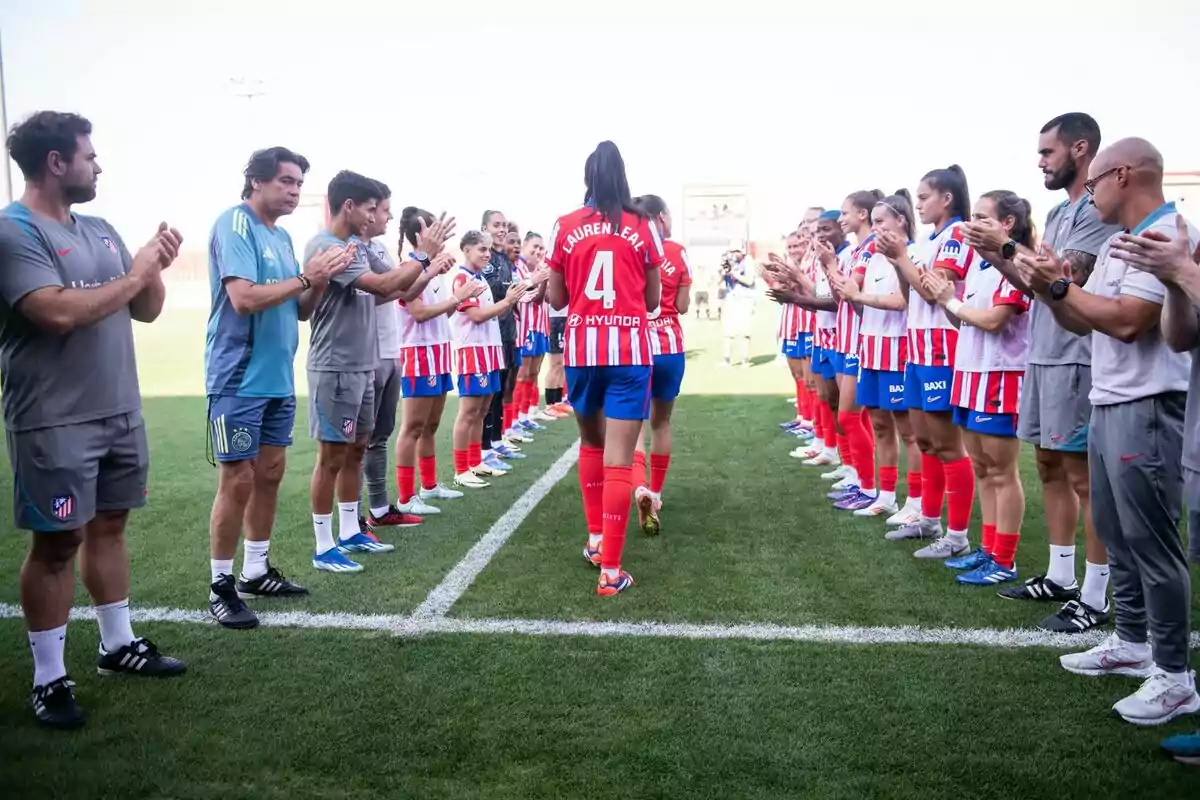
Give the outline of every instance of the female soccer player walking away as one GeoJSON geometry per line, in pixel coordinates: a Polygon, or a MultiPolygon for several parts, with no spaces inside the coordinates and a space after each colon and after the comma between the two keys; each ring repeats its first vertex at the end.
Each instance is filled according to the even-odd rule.
{"type": "Polygon", "coordinates": [[[845,233],[854,235],[857,243],[846,258],[840,261],[840,271],[830,273],[829,278],[833,290],[838,299],[837,323],[835,334],[835,364],[839,389],[838,420],[844,433],[850,458],[841,467],[829,497],[837,510],[858,511],[872,505],[878,497],[875,479],[875,444],[870,416],[857,399],[861,310],[844,297],[847,290],[861,289],[867,266],[876,250],[871,221],[871,213],[876,203],[884,197],[882,191],[856,191],[843,201],[839,223],[845,233]]]}
{"type": "Polygon", "coordinates": [[[968,553],[967,530],[974,497],[974,471],[962,441],[962,430],[954,423],[951,395],[957,331],[920,278],[928,270],[957,285],[965,278],[968,269],[977,257],[973,249],[963,241],[962,222],[971,212],[966,178],[961,168],[956,165],[928,173],[918,186],[917,210],[923,224],[935,225],[935,232],[918,246],[915,258],[911,258],[902,236],[887,232],[878,237],[878,246],[897,269],[902,287],[908,289],[908,363],[906,369],[905,398],[922,456],[922,512],[919,524],[902,527],[895,535],[899,538],[934,538],[935,542],[913,553],[920,559],[943,559],[968,553]],[[948,494],[948,534],[942,536],[941,519],[943,501],[948,494]]]}
{"type": "Polygon", "coordinates": [[[478,231],[468,231],[459,244],[466,263],[453,270],[452,290],[456,295],[470,286],[469,298],[458,303],[450,320],[459,405],[452,435],[456,485],[474,489],[490,486],[481,476],[494,477],[503,473],[483,464],[481,441],[484,420],[494,394],[501,391],[500,370],[504,368],[503,348],[497,317],[515,305],[526,290],[522,282],[513,283],[504,297],[498,302],[493,301],[491,293],[478,288],[488,286],[481,273],[491,258],[491,235],[478,231]]]}
{"type": "Polygon", "coordinates": [[[632,475],[640,526],[647,535],[656,535],[660,529],[658,513],[662,505],[661,493],[667,476],[671,455],[671,417],[675,401],[679,393],[685,369],[685,352],[680,316],[688,312],[690,301],[691,271],[684,246],[669,239],[672,232],[672,218],[664,201],[656,195],[646,195],[636,199],[635,204],[651,221],[661,238],[666,258],[660,270],[661,290],[661,304],[649,314],[650,346],[653,357],[650,418],[651,444],[649,488],[646,479],[645,424],[638,437],[632,475]]]}
{"type": "MultiPolygon", "coordinates": [[[[1017,416],[1022,382],[1030,343],[1028,313],[1031,301],[986,260],[975,258],[966,274],[964,300],[956,299],[953,284],[932,272],[921,275],[924,287],[959,327],[952,393],[956,423],[965,431],[964,438],[978,481],[983,525],[982,546],[965,557],[945,561],[947,567],[967,571],[956,577],[959,583],[987,586],[1014,581],[1018,574],[1014,562],[1026,502],[1018,470],[1020,442],[1017,436],[1017,416]]],[[[994,219],[1002,224],[1010,240],[1031,250],[1035,247],[1029,202],[1009,191],[986,192],[975,205],[974,219],[994,219]]]]}
{"type": "MultiPolygon", "coordinates": [[[[483,281],[464,282],[454,293],[449,292],[440,276],[453,268],[453,260],[443,255],[428,268],[439,273],[417,296],[399,302],[398,316],[401,342],[400,369],[403,421],[396,442],[397,477],[399,511],[422,516],[441,512],[424,501],[461,499],[462,493],[448,488],[437,481],[435,435],[438,429],[448,393],[454,387],[451,372],[451,335],[448,317],[461,303],[477,297],[487,288],[483,281]],[[419,495],[415,492],[418,466],[421,483],[419,495]]],[[[402,212],[400,226],[403,238],[415,249],[423,224],[432,225],[435,217],[427,211],[408,206],[402,212]]]]}
{"type": "MultiPolygon", "coordinates": [[[[520,318],[518,322],[518,345],[521,358],[514,396],[516,423],[528,428],[535,428],[539,422],[557,419],[559,415],[540,412],[538,408],[539,394],[537,380],[544,357],[550,350],[548,307],[544,300],[549,271],[544,266],[545,246],[541,235],[531,231],[527,233],[514,264],[515,280],[525,280],[530,289],[519,304],[520,318]]],[[[514,453],[518,457],[524,454],[514,453]]]]}
{"type": "MultiPolygon", "coordinates": [[[[907,362],[907,298],[895,269],[881,252],[875,251],[868,260],[862,284],[844,278],[838,288],[844,300],[861,309],[860,367],[856,393],[858,403],[868,409],[878,449],[879,495],[871,505],[855,510],[855,516],[897,515],[896,494],[899,461],[898,430],[908,453],[909,498],[905,505],[915,514],[914,504],[919,501],[921,458],[909,423],[904,396],[905,369],[907,362]]],[[[877,202],[872,210],[873,230],[877,237],[885,231],[896,234],[911,244],[915,231],[915,219],[907,190],[900,191],[877,202]]],[[[920,521],[915,515],[911,522],[920,521]]]]}
{"type": "Polygon", "coordinates": [[[585,206],[558,219],[547,261],[552,272],[548,291],[552,307],[569,309],[564,359],[571,404],[575,409],[581,437],[579,473],[589,537],[583,555],[589,562],[602,568],[596,594],[613,596],[633,586],[633,578],[620,567],[630,503],[633,454],[647,411],[651,382],[651,351],[646,327],[648,310],[659,307],[661,291],[659,269],[666,257],[656,228],[633,204],[622,158],[615,144],[607,141],[600,143],[585,163],[585,206]]]}

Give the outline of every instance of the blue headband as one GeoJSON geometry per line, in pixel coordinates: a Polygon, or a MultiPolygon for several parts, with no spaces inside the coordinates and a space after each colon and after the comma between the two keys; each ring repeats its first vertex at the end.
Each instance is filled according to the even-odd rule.
{"type": "Polygon", "coordinates": [[[826,211],[819,215],[818,220],[837,220],[840,216],[840,210],[830,210],[826,211]]]}

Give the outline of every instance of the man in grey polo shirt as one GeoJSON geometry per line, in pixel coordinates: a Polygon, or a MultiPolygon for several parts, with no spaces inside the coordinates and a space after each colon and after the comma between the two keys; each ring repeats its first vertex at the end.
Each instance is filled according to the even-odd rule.
{"type": "MultiPolygon", "coordinates": [[[[1091,333],[1093,361],[1092,414],[1087,445],[1092,476],[1091,495],[1097,532],[1109,552],[1117,632],[1089,651],[1061,656],[1062,667],[1074,673],[1088,675],[1119,674],[1146,678],[1140,689],[1113,707],[1123,719],[1141,725],[1160,725],[1180,715],[1200,711],[1200,700],[1189,665],[1190,577],[1177,527],[1182,509],[1182,462],[1184,417],[1191,357],[1172,350],[1163,339],[1160,321],[1167,291],[1158,277],[1129,266],[1112,245],[1116,235],[1101,249],[1095,270],[1083,289],[1062,275],[1071,266],[1046,247],[1039,258],[1018,257],[1029,270],[1029,282],[1064,327],[1079,334],[1091,333]]],[[[1126,138],[1101,152],[1091,165],[1086,187],[1103,221],[1118,224],[1136,234],[1157,230],[1168,235],[1176,230],[1174,204],[1164,202],[1162,157],[1148,141],[1126,138]]]]}
{"type": "Polygon", "coordinates": [[[365,239],[383,195],[382,184],[356,173],[342,170],[331,181],[328,188],[330,223],[306,247],[305,260],[329,247],[349,246],[355,250],[350,267],[332,279],[313,314],[308,361],[310,435],[320,443],[310,486],[310,495],[316,544],[312,563],[316,569],[338,573],[362,571],[362,566],[344,555],[351,552],[377,553],[393,551],[394,545],[382,543],[359,528],[361,463],[375,423],[374,373],[379,353],[375,317],[376,303],[393,302],[412,286],[453,232],[453,219],[440,219],[422,233],[417,257],[390,271],[385,263],[369,256],[365,239]],[[338,500],[339,536],[335,543],[332,531],[332,514],[335,490],[338,500]]]}
{"type": "MultiPolygon", "coordinates": [[[[1050,553],[1048,571],[997,593],[1004,598],[1064,603],[1060,610],[1039,622],[1039,627],[1057,632],[1078,633],[1109,621],[1107,594],[1109,570],[1106,550],[1095,534],[1090,506],[1087,436],[1091,405],[1088,399],[1091,383],[1091,336],[1079,336],[1059,325],[1047,304],[1035,301],[1032,308],[1032,333],[1027,368],[1021,394],[1018,436],[1036,447],[1038,473],[1042,484],[1050,553]],[[1086,568],[1082,591],[1076,580],[1075,533],[1082,512],[1085,535],[1086,568]]],[[[1089,168],[1101,145],[1099,124],[1088,114],[1074,112],[1055,117],[1042,127],[1038,141],[1039,163],[1047,190],[1066,190],[1067,198],[1048,213],[1043,240],[1071,264],[1073,282],[1082,287],[1092,272],[1099,249],[1119,228],[1102,223],[1084,187],[1089,168]]],[[[1027,290],[1011,260],[1019,249],[998,224],[982,221],[968,223],[968,240],[1020,288],[1027,290]]]]}
{"type": "Polygon", "coordinates": [[[145,505],[149,456],[134,351],[132,321],[154,322],[162,311],[166,291],[160,274],[177,256],[182,237],[163,223],[154,237],[132,257],[117,233],[106,220],[72,213],[71,206],[94,200],[100,170],[90,138],[91,122],[75,114],[43,111],[16,126],[7,139],[8,151],[27,181],[22,198],[0,212],[0,378],[8,451],[14,474],[14,515],[17,528],[34,531],[20,577],[20,598],[35,666],[30,705],[39,724],[71,729],[85,722],[64,664],[65,630],[75,590],[75,557],[82,545],[81,578],[94,603],[101,639],[98,673],[172,677],[186,671],[182,661],[162,655],[150,641],[132,634],[129,607],[129,567],[124,535],[129,511],[145,505]]]}

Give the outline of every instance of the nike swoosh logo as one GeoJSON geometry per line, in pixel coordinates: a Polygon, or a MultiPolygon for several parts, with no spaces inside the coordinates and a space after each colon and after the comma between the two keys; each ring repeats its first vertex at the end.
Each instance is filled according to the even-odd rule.
{"type": "Polygon", "coordinates": [[[981,423],[993,420],[993,418],[989,416],[989,417],[978,416],[974,419],[977,423],[981,423]]]}
{"type": "Polygon", "coordinates": [[[60,257],[68,255],[72,252],[72,248],[66,248],[68,249],[56,250],[57,253],[60,257]]]}
{"type": "Polygon", "coordinates": [[[1123,455],[1119,457],[1122,462],[1129,462],[1141,457],[1144,454],[1139,453],[1131,455],[1123,455]]]}
{"type": "Polygon", "coordinates": [[[972,293],[968,293],[965,297],[965,299],[970,299],[974,297],[976,293],[974,292],[970,292],[972,293]]]}
{"type": "Polygon", "coordinates": [[[1107,655],[1101,656],[1100,664],[1101,668],[1108,669],[1108,668],[1131,667],[1139,666],[1142,662],[1138,661],[1125,661],[1111,660],[1107,655]]]}
{"type": "Polygon", "coordinates": [[[939,395],[935,396],[927,397],[927,402],[935,402],[943,398],[939,395]]]}
{"type": "Polygon", "coordinates": [[[885,279],[881,276],[874,279],[874,282],[878,283],[885,279]]]}

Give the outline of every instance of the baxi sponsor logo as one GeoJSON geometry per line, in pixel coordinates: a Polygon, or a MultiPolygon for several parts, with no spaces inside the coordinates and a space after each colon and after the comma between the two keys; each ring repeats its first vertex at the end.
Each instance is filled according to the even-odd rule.
{"type": "Polygon", "coordinates": [[[947,390],[947,381],[933,381],[924,383],[924,391],[932,391],[947,390]]]}

